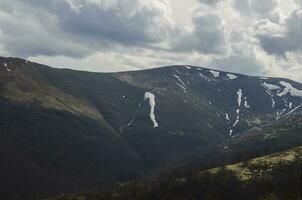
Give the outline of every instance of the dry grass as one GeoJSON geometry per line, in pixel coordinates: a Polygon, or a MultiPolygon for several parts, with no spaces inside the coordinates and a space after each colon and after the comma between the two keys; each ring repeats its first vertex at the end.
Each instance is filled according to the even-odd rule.
{"type": "MultiPolygon", "coordinates": [[[[245,163],[243,162],[226,166],[226,169],[231,171],[234,172],[241,181],[249,181],[256,174],[261,174],[265,172],[265,171],[269,171],[275,166],[280,163],[289,162],[293,161],[297,158],[301,158],[302,156],[302,147],[296,147],[296,148],[283,152],[278,153],[268,156],[261,157],[254,159],[251,160],[245,163]]],[[[214,174],[219,172],[223,169],[221,167],[208,170],[207,172],[214,174]]]]}

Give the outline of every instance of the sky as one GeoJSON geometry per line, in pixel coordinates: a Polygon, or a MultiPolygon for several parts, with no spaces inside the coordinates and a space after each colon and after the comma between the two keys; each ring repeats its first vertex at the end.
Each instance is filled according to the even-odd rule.
{"type": "Polygon", "coordinates": [[[0,56],[19,57],[56,67],[99,72],[111,72],[144,69],[177,64],[192,65],[251,75],[281,77],[290,78],[302,82],[302,0],[175,0],[0,0],[0,56]]]}

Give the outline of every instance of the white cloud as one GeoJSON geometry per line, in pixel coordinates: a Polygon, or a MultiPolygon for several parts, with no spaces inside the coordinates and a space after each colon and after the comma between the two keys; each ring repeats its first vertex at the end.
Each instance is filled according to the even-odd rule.
{"type": "Polygon", "coordinates": [[[51,0],[47,1],[35,0],[22,1],[24,0],[0,0],[0,54],[6,56],[13,56],[28,57],[32,60],[59,67],[68,67],[78,69],[94,71],[115,71],[145,68],[177,64],[189,64],[248,74],[275,76],[283,76],[302,81],[301,40],[301,17],[299,9],[302,5],[301,1],[295,0],[284,1],[280,0],[220,0],[215,1],[201,0],[132,0],[51,0]]]}
{"type": "Polygon", "coordinates": [[[102,0],[76,0],[66,2],[61,0],[38,1],[36,0],[23,1],[19,0],[15,1],[10,1],[4,0],[0,3],[9,7],[14,11],[0,13],[1,19],[0,18],[3,45],[6,50],[14,55],[28,57],[26,56],[46,55],[50,56],[59,55],[74,57],[79,57],[99,51],[104,51],[120,45],[127,46],[147,46],[158,45],[168,39],[174,28],[174,23],[171,17],[172,9],[169,0],[125,0],[121,2],[102,0]]]}

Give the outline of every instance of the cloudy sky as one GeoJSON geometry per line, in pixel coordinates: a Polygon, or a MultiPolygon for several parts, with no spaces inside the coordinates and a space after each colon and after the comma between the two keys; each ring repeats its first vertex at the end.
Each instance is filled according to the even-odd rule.
{"type": "Polygon", "coordinates": [[[254,75],[286,77],[302,81],[302,0],[296,0],[0,0],[0,55],[5,56],[20,57],[57,67],[66,67],[76,69],[102,72],[132,70],[178,64],[186,64],[254,75]]]}

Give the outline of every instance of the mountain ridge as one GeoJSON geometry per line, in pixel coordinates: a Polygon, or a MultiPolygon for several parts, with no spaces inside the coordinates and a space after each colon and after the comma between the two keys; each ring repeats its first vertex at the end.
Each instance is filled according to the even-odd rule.
{"type": "MultiPolygon", "coordinates": [[[[288,79],[255,77],[203,68],[186,66],[172,66],[138,71],[111,73],[96,73],[54,68],[20,59],[0,57],[0,128],[2,147],[0,154],[4,159],[0,171],[6,171],[2,175],[8,183],[5,195],[10,199],[36,199],[50,195],[55,196],[65,192],[93,190],[105,184],[137,178],[163,170],[177,167],[183,165],[192,158],[202,159],[208,156],[207,152],[218,146],[217,157],[224,154],[223,148],[228,141],[241,140],[247,130],[264,127],[271,123],[275,126],[276,122],[288,123],[302,111],[302,99],[299,92],[302,88],[302,84],[288,79]],[[23,169],[27,172],[13,179],[15,172],[23,169]],[[27,186],[18,193],[23,194],[22,198],[15,196],[22,184],[27,186]],[[42,180],[49,180],[51,184],[38,184],[42,180]],[[37,187],[42,192],[36,196],[37,187]],[[61,176],[64,181],[55,178],[61,176]],[[57,187],[63,182],[63,186],[57,187]]],[[[296,145],[300,145],[299,126],[290,137],[297,140],[296,145]]],[[[289,142],[277,144],[284,148],[291,146],[289,142]]],[[[256,140],[248,140],[252,143],[262,141],[262,137],[256,140]]],[[[276,138],[281,141],[283,135],[276,138]]]]}
{"type": "Polygon", "coordinates": [[[33,64],[50,68],[55,69],[68,71],[69,70],[79,72],[89,73],[98,74],[115,74],[124,73],[139,72],[150,71],[159,69],[172,68],[179,68],[177,67],[185,68],[187,67],[195,69],[211,70],[229,74],[239,75],[249,77],[262,78],[267,79],[265,78],[274,79],[281,79],[293,81],[299,83],[301,83],[301,81],[295,80],[289,78],[279,77],[273,76],[275,77],[268,76],[254,75],[250,75],[242,73],[227,71],[210,67],[203,67],[195,65],[182,64],[172,65],[167,65],[154,67],[143,69],[127,70],[112,72],[107,72],[91,71],[75,69],[67,67],[57,67],[51,66],[47,64],[44,64],[22,58],[16,57],[8,57],[0,56],[1,61],[2,60],[19,60],[25,63],[31,63],[33,64]]]}

